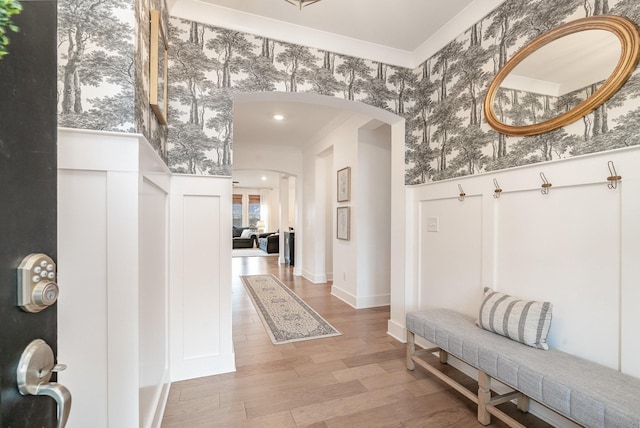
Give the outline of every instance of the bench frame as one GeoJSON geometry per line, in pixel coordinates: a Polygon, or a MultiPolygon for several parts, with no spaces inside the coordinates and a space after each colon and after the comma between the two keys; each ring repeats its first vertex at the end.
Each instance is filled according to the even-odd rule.
{"type": "Polygon", "coordinates": [[[527,428],[495,406],[509,401],[516,400],[518,409],[524,412],[529,412],[529,397],[518,391],[514,391],[507,394],[492,396],[491,389],[491,384],[492,378],[482,370],[478,369],[478,394],[474,393],[418,356],[438,352],[440,363],[445,364],[448,362],[448,352],[438,347],[423,349],[416,351],[415,340],[415,334],[407,329],[406,359],[407,369],[414,371],[416,363],[423,368],[476,404],[478,405],[477,417],[479,422],[484,425],[489,425],[491,422],[491,415],[496,417],[511,427],[516,428],[527,428]]]}

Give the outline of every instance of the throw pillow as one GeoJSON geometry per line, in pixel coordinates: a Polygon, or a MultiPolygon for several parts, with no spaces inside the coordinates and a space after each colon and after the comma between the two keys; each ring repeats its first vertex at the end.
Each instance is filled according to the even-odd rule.
{"type": "Polygon", "coordinates": [[[244,229],[242,232],[240,237],[243,238],[250,238],[252,233],[254,233],[249,229],[244,229]]]}
{"type": "Polygon", "coordinates": [[[485,288],[483,300],[480,307],[477,325],[484,329],[507,337],[511,339],[535,348],[549,350],[546,341],[552,318],[552,306],[551,302],[529,301],[521,300],[504,293],[496,292],[489,288],[485,288]]]}

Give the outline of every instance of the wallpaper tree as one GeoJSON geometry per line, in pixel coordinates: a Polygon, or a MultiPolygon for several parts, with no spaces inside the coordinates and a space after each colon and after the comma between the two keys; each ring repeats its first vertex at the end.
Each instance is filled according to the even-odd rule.
{"type": "MultiPolygon", "coordinates": [[[[511,137],[492,131],[483,120],[481,103],[491,79],[513,54],[528,42],[562,23],[583,17],[610,13],[622,15],[640,22],[640,3],[632,0],[569,0],[565,2],[542,0],[527,2],[508,0],[498,8],[423,64],[416,72],[420,79],[415,86],[415,103],[411,111],[415,139],[407,139],[406,170],[406,184],[414,184],[556,159],[615,148],[638,143],[627,130],[638,128],[640,96],[640,80],[637,71],[615,96],[580,121],[559,130],[531,137],[511,137]]],[[[502,122],[517,125],[544,121],[573,107],[597,90],[601,82],[557,97],[508,89],[499,91],[495,101],[495,113],[502,122]]]]}
{"type": "Polygon", "coordinates": [[[233,128],[232,106],[234,94],[244,92],[267,91],[302,92],[341,97],[364,102],[403,115],[417,77],[409,70],[292,44],[173,18],[170,27],[170,76],[169,99],[171,103],[169,143],[169,165],[173,171],[194,174],[231,175],[233,128]]]}
{"type": "Polygon", "coordinates": [[[58,44],[61,50],[59,69],[59,122],[61,126],[103,130],[117,130],[133,132],[134,74],[133,26],[117,17],[117,11],[132,10],[132,2],[127,0],[65,0],[58,3],[58,44]],[[112,85],[119,89],[114,93],[104,94],[91,98],[86,98],[82,91],[90,87],[98,88],[104,85],[112,85]]]}
{"type": "MultiPolygon", "coordinates": [[[[640,74],[636,72],[614,97],[581,120],[560,130],[534,137],[511,137],[495,132],[484,122],[483,101],[490,80],[515,52],[534,38],[564,22],[592,15],[619,14],[640,24],[640,3],[636,0],[535,0],[531,1],[509,0],[413,70],[173,18],[168,23],[170,65],[169,78],[169,129],[156,125],[148,107],[148,7],[164,9],[160,0],[143,3],[130,0],[60,0],[59,5],[59,122],[60,126],[111,131],[142,132],[163,157],[163,143],[168,137],[169,149],[168,163],[173,171],[192,174],[231,175],[233,151],[233,98],[238,92],[283,91],[319,94],[361,102],[398,114],[406,120],[405,157],[405,183],[415,184],[638,144],[640,112],[640,74]]],[[[494,110],[501,121],[519,124],[534,120],[543,120],[573,107],[599,87],[595,84],[558,97],[512,90],[499,91],[494,110]]]]}

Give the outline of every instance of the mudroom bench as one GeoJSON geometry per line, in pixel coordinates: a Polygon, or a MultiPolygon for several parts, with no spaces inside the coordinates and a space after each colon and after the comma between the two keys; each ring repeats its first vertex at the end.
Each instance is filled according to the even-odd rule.
{"type": "MultiPolygon", "coordinates": [[[[407,366],[410,371],[418,364],[478,405],[478,420],[484,425],[490,424],[492,414],[512,427],[525,427],[495,406],[515,399],[519,409],[527,412],[530,398],[567,418],[586,427],[619,428],[640,428],[640,379],[554,349],[544,350],[533,348],[476,326],[474,319],[450,310],[432,309],[407,314],[407,366]],[[448,355],[454,356],[478,370],[478,394],[472,392],[418,356],[439,351],[440,362],[446,363],[448,355]],[[515,390],[510,393],[492,396],[491,387],[492,378],[515,390]],[[416,335],[425,339],[437,347],[416,351],[415,340],[416,335]]],[[[593,344],[597,347],[597,337],[593,344]]]]}

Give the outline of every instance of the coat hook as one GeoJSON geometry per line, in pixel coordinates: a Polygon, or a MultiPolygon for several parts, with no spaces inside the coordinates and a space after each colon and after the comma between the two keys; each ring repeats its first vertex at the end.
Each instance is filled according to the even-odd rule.
{"type": "Polygon", "coordinates": [[[496,199],[500,198],[500,197],[502,190],[499,185],[497,179],[494,178],[493,181],[495,188],[493,196],[496,199]]]}
{"type": "Polygon", "coordinates": [[[460,184],[458,184],[459,189],[460,193],[458,199],[460,201],[464,201],[464,199],[466,195],[463,190],[460,184]]]}
{"type": "Polygon", "coordinates": [[[543,182],[541,192],[544,196],[545,195],[549,194],[549,189],[552,185],[547,179],[544,173],[542,172],[541,171],[540,176],[543,182]]]}
{"type": "Polygon", "coordinates": [[[609,189],[616,189],[618,181],[621,180],[622,177],[617,174],[613,161],[609,161],[608,163],[608,167],[610,172],[610,176],[606,178],[609,182],[609,184],[607,185],[609,189]]]}

